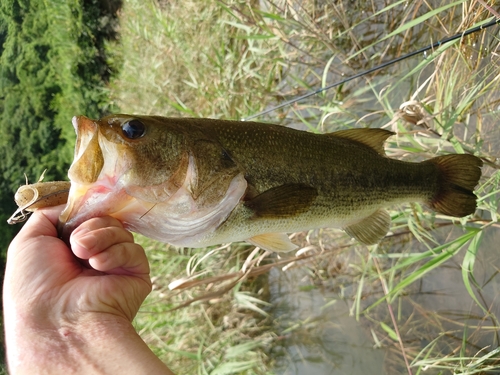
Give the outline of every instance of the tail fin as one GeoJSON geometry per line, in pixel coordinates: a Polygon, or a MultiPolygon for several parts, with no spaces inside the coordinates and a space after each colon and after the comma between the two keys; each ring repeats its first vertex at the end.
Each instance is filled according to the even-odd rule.
{"type": "Polygon", "coordinates": [[[466,154],[452,154],[433,158],[425,162],[434,164],[441,172],[439,179],[440,187],[438,191],[428,204],[436,211],[443,214],[456,217],[462,217],[474,213],[476,209],[476,202],[477,198],[473,191],[481,176],[481,171],[482,161],[478,158],[472,155],[466,154]]]}

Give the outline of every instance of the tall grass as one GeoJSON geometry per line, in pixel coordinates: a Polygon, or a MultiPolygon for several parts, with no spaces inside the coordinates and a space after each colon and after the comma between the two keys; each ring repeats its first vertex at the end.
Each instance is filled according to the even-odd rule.
{"type": "MultiPolygon", "coordinates": [[[[239,243],[199,250],[177,248],[144,241],[152,264],[155,288],[135,321],[141,334],[159,356],[181,374],[273,374],[273,359],[267,355],[281,334],[269,314],[265,274],[272,267],[308,269],[311,286],[327,283],[334,275],[343,274],[354,287],[351,295],[345,296],[352,313],[373,337],[374,345],[387,348],[387,373],[481,373],[500,368],[495,297],[485,295],[482,290],[498,279],[498,272],[486,276],[477,274],[479,256],[498,234],[499,175],[497,161],[500,139],[498,124],[499,84],[499,41],[494,28],[445,45],[426,55],[403,63],[259,118],[320,133],[351,127],[387,127],[399,133],[386,144],[389,157],[415,161],[451,152],[476,154],[486,162],[478,190],[478,212],[473,216],[459,220],[431,213],[418,204],[392,208],[392,234],[377,247],[354,246],[340,231],[325,230],[296,234],[294,240],[303,247],[297,255],[282,259],[239,243]],[[467,295],[463,299],[477,305],[474,327],[465,319],[452,319],[438,311],[431,311],[417,296],[419,283],[452,265],[458,264],[467,295]]],[[[120,72],[111,85],[112,102],[124,112],[173,116],[194,116],[239,119],[276,104],[478,24],[492,17],[487,1],[398,1],[387,6],[381,2],[249,1],[193,1],[176,2],[126,0],[120,18],[120,44],[110,46],[114,63],[120,72]]]]}

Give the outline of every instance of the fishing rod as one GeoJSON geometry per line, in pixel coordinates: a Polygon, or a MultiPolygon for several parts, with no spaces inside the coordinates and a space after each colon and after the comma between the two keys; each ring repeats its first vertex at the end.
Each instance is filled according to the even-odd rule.
{"type": "Polygon", "coordinates": [[[403,60],[425,52],[429,50],[437,48],[444,44],[466,36],[476,32],[490,27],[495,25],[500,24],[500,18],[496,18],[491,21],[483,25],[478,26],[446,38],[420,49],[381,64],[377,66],[361,72],[337,82],[295,98],[271,108],[245,118],[241,121],[247,121],[274,111],[323,92],[355,79],[392,65],[403,60]]]}

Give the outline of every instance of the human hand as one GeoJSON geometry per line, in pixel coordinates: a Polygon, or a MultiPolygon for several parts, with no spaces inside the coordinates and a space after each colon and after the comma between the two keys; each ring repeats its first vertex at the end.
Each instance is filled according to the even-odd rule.
{"type": "Polygon", "coordinates": [[[4,321],[8,363],[11,374],[123,374],[173,374],[170,370],[156,357],[136,332],[131,322],[151,288],[148,262],[142,247],[134,243],[131,233],[125,230],[119,221],[110,217],[93,218],[76,229],[70,238],[71,249],[57,237],[56,223],[62,206],[36,211],[9,246],[4,283],[4,321]],[[91,268],[85,267],[76,257],[85,260],[91,268]]]}
{"type": "Polygon", "coordinates": [[[110,217],[94,218],[84,223],[74,231],[70,239],[71,250],[58,238],[56,229],[57,219],[62,207],[58,207],[36,211],[13,241],[9,247],[4,289],[5,300],[14,304],[17,313],[37,311],[38,320],[45,319],[47,323],[63,324],[68,320],[85,318],[87,314],[111,314],[131,321],[151,289],[148,262],[142,247],[134,243],[132,234],[124,229],[119,221],[110,217]],[[85,268],[74,256],[88,261],[92,268],[85,268]]]}

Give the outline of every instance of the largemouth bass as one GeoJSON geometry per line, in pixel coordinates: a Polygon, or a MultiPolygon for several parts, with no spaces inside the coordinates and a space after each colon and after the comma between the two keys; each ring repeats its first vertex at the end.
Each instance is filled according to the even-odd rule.
{"type": "Polygon", "coordinates": [[[169,118],[118,114],[95,121],[82,116],[73,118],[77,138],[74,160],[69,171],[71,186],[67,205],[60,217],[59,230],[63,239],[68,240],[70,233],[82,222],[96,216],[110,215],[118,219],[130,230],[154,239],[179,246],[201,247],[242,240],[271,251],[289,251],[296,248],[285,233],[325,227],[341,228],[361,243],[374,244],[381,240],[390,229],[390,217],[385,207],[406,202],[423,202],[436,212],[459,218],[474,213],[477,199],[473,192],[481,175],[482,160],[472,155],[456,154],[441,156],[419,163],[404,162],[386,157],[382,144],[394,133],[381,129],[354,129],[325,134],[315,134],[270,124],[205,119],[169,118]]]}

